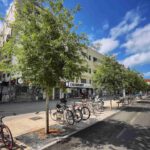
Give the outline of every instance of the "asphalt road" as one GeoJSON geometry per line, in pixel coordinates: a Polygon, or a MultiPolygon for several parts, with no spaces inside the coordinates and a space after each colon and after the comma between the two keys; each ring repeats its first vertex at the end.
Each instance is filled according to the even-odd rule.
{"type": "Polygon", "coordinates": [[[65,140],[50,147],[44,150],[150,150],[150,100],[148,100],[140,103],[136,103],[134,106],[125,108],[125,109],[112,117],[111,117],[104,121],[98,123],[90,127],[85,129],[65,140]]]}
{"type": "MultiPolygon", "coordinates": [[[[12,103],[1,103],[0,106],[0,116],[2,115],[9,116],[22,114],[31,113],[43,111],[45,111],[45,107],[46,109],[45,105],[46,105],[45,101],[38,101],[36,102],[28,102],[12,103]]],[[[56,100],[51,100],[49,104],[50,109],[51,108],[55,108],[56,104],[60,101],[56,100]]],[[[72,99],[68,100],[68,104],[73,102],[76,101],[77,101],[77,99],[73,99],[71,100],[72,99]]]]}

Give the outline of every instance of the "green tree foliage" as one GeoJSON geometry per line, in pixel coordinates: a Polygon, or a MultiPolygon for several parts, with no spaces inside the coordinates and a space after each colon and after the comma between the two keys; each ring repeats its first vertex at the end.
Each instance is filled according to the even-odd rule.
{"type": "Polygon", "coordinates": [[[96,72],[93,77],[93,82],[94,80],[95,85],[98,89],[102,89],[114,94],[117,90],[120,90],[120,88],[123,88],[124,71],[123,67],[116,61],[114,57],[111,57],[107,56],[105,57],[101,60],[100,64],[97,69],[96,72]]]}
{"type": "Polygon", "coordinates": [[[107,57],[106,55],[100,63],[99,67],[98,67],[96,72],[93,77],[94,82],[96,87],[99,88],[103,89],[111,93],[116,94],[116,92],[120,91],[121,93],[124,88],[129,94],[130,94],[141,91],[145,91],[147,87],[142,75],[135,71],[133,71],[124,67],[124,66],[118,63],[114,57],[107,57]]]}
{"type": "Polygon", "coordinates": [[[126,80],[127,78],[125,89],[126,87],[126,91],[130,94],[135,93],[141,91],[146,91],[147,86],[145,81],[144,80],[143,76],[139,73],[135,71],[128,69],[127,68],[125,73],[126,77],[126,80]]]}
{"type": "Polygon", "coordinates": [[[76,27],[74,24],[74,14],[79,10],[79,6],[74,9],[70,10],[64,7],[62,0],[23,0],[20,2],[16,3],[16,12],[15,21],[12,25],[13,30],[11,39],[6,43],[3,49],[7,48],[7,53],[13,55],[17,58],[17,62],[15,69],[19,72],[21,72],[24,79],[29,81],[44,88],[47,94],[47,106],[46,110],[47,118],[47,133],[48,131],[48,101],[50,96],[52,92],[52,88],[59,84],[63,79],[72,80],[76,77],[80,77],[82,72],[86,71],[86,67],[82,65],[83,60],[82,53],[83,55],[82,49],[85,48],[86,43],[86,39],[84,35],[80,35],[76,33],[76,27]]]}

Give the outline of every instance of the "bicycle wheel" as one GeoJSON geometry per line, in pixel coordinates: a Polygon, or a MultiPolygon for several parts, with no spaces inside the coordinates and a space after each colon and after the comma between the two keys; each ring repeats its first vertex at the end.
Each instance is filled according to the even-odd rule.
{"type": "Polygon", "coordinates": [[[13,144],[14,144],[13,138],[10,130],[6,125],[2,125],[1,130],[2,136],[2,140],[5,146],[10,150],[13,148],[13,144]]]}
{"type": "Polygon", "coordinates": [[[102,109],[101,111],[101,104],[99,103],[93,103],[93,111],[96,115],[96,113],[101,113],[102,109]]]}
{"type": "Polygon", "coordinates": [[[52,120],[57,121],[57,117],[58,113],[57,115],[57,110],[50,110],[50,116],[52,120]]]}
{"type": "Polygon", "coordinates": [[[85,120],[89,119],[90,115],[90,111],[88,107],[82,107],[81,109],[82,115],[82,119],[85,120]]]}
{"type": "Polygon", "coordinates": [[[74,121],[78,123],[79,122],[82,120],[82,113],[80,109],[76,109],[73,111],[74,117],[74,121]]]}
{"type": "Polygon", "coordinates": [[[66,121],[69,125],[73,125],[74,123],[74,116],[72,111],[68,110],[67,109],[65,115],[66,121]]]}

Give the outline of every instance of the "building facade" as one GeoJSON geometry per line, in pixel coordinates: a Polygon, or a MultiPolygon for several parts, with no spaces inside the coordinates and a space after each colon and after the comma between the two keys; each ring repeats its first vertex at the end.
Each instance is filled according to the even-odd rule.
{"type": "MultiPolygon", "coordinates": [[[[6,15],[5,19],[3,23],[2,29],[0,31],[0,48],[3,47],[4,43],[8,41],[11,36],[12,30],[10,26],[10,22],[11,24],[15,19],[15,7],[13,3],[12,3],[9,8],[6,15]]],[[[8,74],[1,72],[0,75],[0,82],[9,82],[10,78],[10,74],[8,72],[8,74]]],[[[5,56],[4,60],[5,59],[11,59],[7,57],[9,56],[5,56]]],[[[10,61],[12,61],[13,64],[13,56],[10,61]]],[[[1,56],[0,59],[2,59],[1,56]]]]}
{"type": "MultiPolygon", "coordinates": [[[[93,93],[94,89],[92,78],[94,73],[96,69],[98,64],[99,64],[101,59],[102,59],[103,55],[99,53],[95,50],[92,48],[88,48],[83,51],[86,53],[87,57],[87,62],[88,70],[87,72],[82,74],[82,76],[78,79],[73,80],[75,81],[68,81],[65,83],[66,89],[67,87],[66,93],[68,97],[80,97],[83,95],[89,96],[90,95],[93,93]]],[[[0,47],[3,47],[4,43],[9,40],[9,39],[11,36],[12,30],[8,24],[14,21],[15,21],[15,7],[14,3],[12,3],[7,13],[5,20],[4,24],[3,22],[3,27],[0,35],[0,47]]],[[[57,87],[53,89],[53,94],[52,99],[58,99],[64,96],[64,94],[60,88],[58,87],[57,87]]],[[[8,74],[1,72],[0,77],[1,82],[10,82],[12,79],[10,75],[11,74],[8,74]]],[[[14,63],[15,58],[13,56],[11,59],[12,64],[13,63],[14,63]]],[[[45,95],[43,92],[43,97],[44,99],[45,95]]]]}
{"type": "Polygon", "coordinates": [[[150,79],[144,79],[145,82],[149,85],[150,85],[150,79]]]}
{"type": "Polygon", "coordinates": [[[88,96],[92,95],[95,90],[93,83],[93,75],[95,72],[101,60],[104,56],[92,48],[88,48],[85,50],[87,57],[87,64],[88,68],[87,72],[82,74],[82,76],[78,79],[73,80],[75,81],[70,81],[66,82],[67,91],[67,95],[70,97],[79,97],[84,96],[82,95],[88,96]]]}

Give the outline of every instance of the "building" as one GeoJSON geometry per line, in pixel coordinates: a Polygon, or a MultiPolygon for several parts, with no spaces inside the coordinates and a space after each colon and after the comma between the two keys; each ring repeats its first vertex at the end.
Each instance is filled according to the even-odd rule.
{"type": "MultiPolygon", "coordinates": [[[[96,69],[96,68],[100,61],[103,56],[103,55],[99,53],[95,50],[92,48],[86,48],[88,49],[84,50],[87,55],[87,59],[88,71],[82,75],[80,79],[76,79],[73,81],[67,81],[65,84],[65,85],[67,89],[67,95],[70,97],[79,97],[84,94],[86,95],[90,95],[93,93],[94,89],[93,83],[92,81],[92,77],[96,69]]],[[[3,45],[11,36],[12,29],[10,28],[9,23],[10,23],[16,20],[15,19],[14,15],[15,13],[15,6],[13,2],[7,13],[6,17],[1,34],[0,44],[1,48],[3,45]]],[[[63,97],[64,94],[60,88],[57,87],[53,89],[53,99],[58,99],[62,97],[63,97]]],[[[1,82],[6,82],[8,83],[11,79],[11,78],[10,74],[2,73],[1,74],[1,82]]],[[[11,59],[12,64],[13,63],[14,63],[15,58],[13,56],[11,59]]]]}
{"type": "Polygon", "coordinates": [[[95,50],[91,48],[87,48],[85,52],[86,52],[87,58],[88,70],[87,72],[82,74],[81,78],[77,80],[76,79],[73,81],[66,82],[67,91],[69,94],[69,96],[76,97],[80,97],[82,94],[89,95],[93,94],[94,89],[93,82],[92,78],[94,73],[95,73],[97,67],[100,62],[100,61],[102,58],[104,56],[95,50]]]}
{"type": "MultiPolygon", "coordinates": [[[[13,22],[15,19],[15,7],[13,3],[12,3],[9,8],[6,15],[5,20],[3,24],[3,26],[0,32],[0,48],[3,47],[4,43],[10,39],[12,30],[9,24],[13,22]]],[[[1,71],[0,76],[0,81],[3,82],[9,82],[10,78],[10,74],[8,73],[9,74],[3,73],[1,71]]],[[[6,56],[5,57],[5,58],[6,59],[11,59],[6,56]]],[[[13,57],[12,60],[10,61],[13,61],[13,57]]],[[[2,59],[1,57],[0,59],[2,59]]]]}
{"type": "Polygon", "coordinates": [[[150,79],[144,79],[145,82],[149,85],[150,85],[150,79]]]}

